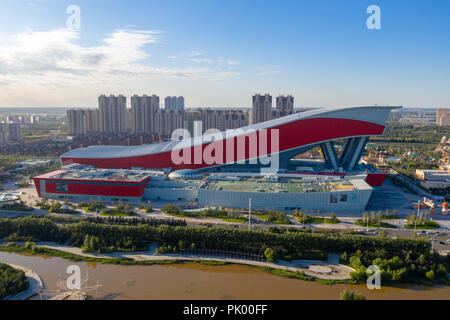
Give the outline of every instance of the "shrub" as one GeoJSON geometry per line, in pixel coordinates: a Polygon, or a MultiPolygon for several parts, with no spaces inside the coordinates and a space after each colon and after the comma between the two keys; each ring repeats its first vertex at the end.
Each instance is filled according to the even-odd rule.
{"type": "Polygon", "coordinates": [[[435,278],[435,274],[433,270],[429,270],[431,271],[426,272],[425,276],[426,278],[427,279],[431,281],[433,281],[435,278]]]}
{"type": "Polygon", "coordinates": [[[264,251],[264,255],[266,259],[266,261],[271,262],[273,263],[275,260],[275,255],[273,249],[269,248],[268,248],[264,251]]]}
{"type": "Polygon", "coordinates": [[[29,282],[27,278],[22,270],[17,270],[13,268],[8,265],[0,263],[0,300],[6,297],[11,295],[15,295],[28,289],[29,287],[29,282]]]}
{"type": "Polygon", "coordinates": [[[345,289],[340,294],[340,300],[366,300],[365,296],[360,293],[356,293],[352,291],[349,291],[345,289]]]}

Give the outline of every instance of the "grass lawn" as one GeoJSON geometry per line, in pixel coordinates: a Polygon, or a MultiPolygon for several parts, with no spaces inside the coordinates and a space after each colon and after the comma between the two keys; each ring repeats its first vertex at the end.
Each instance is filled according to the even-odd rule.
{"type": "Polygon", "coordinates": [[[207,216],[193,213],[191,214],[171,213],[164,212],[165,214],[182,218],[213,218],[218,219],[229,222],[243,223],[248,222],[248,218],[244,216],[240,216],[232,218],[230,218],[226,215],[215,215],[207,216]]]}
{"type": "Polygon", "coordinates": [[[105,209],[107,210],[102,210],[100,213],[101,216],[116,216],[114,217],[121,216],[135,216],[138,214],[132,211],[127,212],[116,210],[118,209],[105,209]]]}
{"type": "Polygon", "coordinates": [[[404,225],[405,228],[410,229],[416,229],[414,228],[421,229],[436,229],[440,227],[441,226],[437,223],[433,221],[425,225],[423,224],[417,224],[416,226],[413,224],[408,224],[404,225]]]}
{"type": "Polygon", "coordinates": [[[385,220],[393,220],[398,219],[400,218],[396,215],[393,214],[389,215],[382,215],[382,219],[385,220]]]}
{"type": "Polygon", "coordinates": [[[385,222],[381,222],[380,224],[375,224],[369,223],[367,226],[367,223],[363,223],[361,220],[357,220],[355,223],[356,225],[364,227],[377,228],[397,228],[396,226],[385,222]]]}
{"type": "MultiPolygon", "coordinates": [[[[289,220],[272,220],[272,222],[269,218],[269,214],[252,214],[263,220],[267,222],[269,222],[273,224],[291,224],[293,223],[289,220]]],[[[249,220],[246,217],[247,221],[249,220]]]]}
{"type": "MultiPolygon", "coordinates": [[[[305,224],[318,223],[334,224],[338,224],[340,223],[339,219],[338,221],[333,220],[330,218],[318,217],[312,216],[308,216],[304,221],[305,224]]],[[[303,224],[303,219],[299,217],[296,217],[299,223],[303,224]]]]}
{"type": "Polygon", "coordinates": [[[59,212],[52,212],[52,214],[72,214],[76,215],[81,214],[81,212],[74,210],[62,210],[59,212]]]}

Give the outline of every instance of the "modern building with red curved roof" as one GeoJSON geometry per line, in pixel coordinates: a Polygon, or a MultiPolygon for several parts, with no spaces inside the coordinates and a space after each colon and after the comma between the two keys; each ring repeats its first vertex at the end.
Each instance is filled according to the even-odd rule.
{"type": "MultiPolygon", "coordinates": [[[[139,146],[94,146],[74,150],[61,155],[62,164],[76,163],[90,165],[100,168],[150,168],[154,169],[169,168],[174,170],[185,169],[196,169],[212,171],[239,171],[266,170],[290,172],[298,172],[303,165],[293,158],[315,147],[321,147],[324,160],[314,169],[316,173],[339,174],[362,171],[358,166],[361,156],[370,137],[383,135],[386,128],[386,122],[392,109],[401,108],[397,106],[352,106],[342,107],[321,108],[299,113],[237,129],[207,134],[197,137],[139,146]],[[337,140],[346,140],[343,148],[338,156],[334,145],[337,140]]],[[[371,176],[366,169],[368,183],[374,185],[380,185],[380,177],[371,176]]]]}

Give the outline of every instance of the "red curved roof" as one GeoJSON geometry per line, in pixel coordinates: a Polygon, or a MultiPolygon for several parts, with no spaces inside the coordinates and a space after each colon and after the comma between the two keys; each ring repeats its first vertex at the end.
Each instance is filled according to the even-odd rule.
{"type": "Polygon", "coordinates": [[[88,148],[76,149],[61,156],[62,163],[67,163],[71,162],[95,166],[101,168],[129,168],[134,167],[179,169],[184,168],[202,168],[226,164],[305,147],[327,141],[346,138],[364,136],[379,136],[384,134],[386,121],[391,110],[399,107],[383,106],[324,108],[296,114],[239,129],[226,131],[218,135],[209,135],[195,138],[149,145],[125,147],[121,146],[93,146],[88,148]],[[203,155],[206,151],[214,155],[215,162],[211,163],[206,159],[194,159],[194,153],[203,155]],[[190,160],[180,164],[173,161],[173,152],[190,160]],[[272,139],[278,138],[279,142],[277,146],[271,145],[272,139]],[[267,145],[265,148],[260,142],[267,136],[267,145]],[[259,142],[259,146],[255,146],[255,141],[259,142]],[[251,140],[255,137],[259,140],[251,140]],[[216,151],[211,153],[212,148],[216,151]]]}

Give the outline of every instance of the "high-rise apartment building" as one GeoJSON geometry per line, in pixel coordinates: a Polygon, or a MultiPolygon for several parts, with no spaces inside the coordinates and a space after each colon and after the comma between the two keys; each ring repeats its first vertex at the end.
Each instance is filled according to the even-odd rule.
{"type": "Polygon", "coordinates": [[[279,115],[277,116],[281,117],[295,113],[294,112],[294,98],[292,95],[284,96],[283,95],[279,95],[276,99],[276,110],[279,111],[279,115]]]}
{"type": "Polygon", "coordinates": [[[436,124],[439,126],[450,126],[450,109],[446,108],[439,108],[441,109],[437,109],[436,116],[436,124]]]}
{"type": "Polygon", "coordinates": [[[156,132],[155,124],[156,118],[156,113],[159,109],[160,102],[159,97],[155,95],[149,96],[146,95],[142,96],[136,96],[131,97],[131,107],[132,129],[133,133],[152,133],[156,132]]]}
{"type": "Polygon", "coordinates": [[[21,141],[22,132],[20,124],[11,123],[9,124],[8,125],[8,140],[17,142],[21,141]]]}
{"type": "Polygon", "coordinates": [[[155,114],[155,129],[157,133],[159,133],[160,137],[165,140],[169,140],[172,136],[172,133],[177,129],[183,128],[184,120],[184,112],[176,110],[171,110],[159,109],[155,114]]]}
{"type": "Polygon", "coordinates": [[[268,94],[263,95],[257,94],[253,96],[251,116],[251,123],[253,124],[271,120],[272,118],[272,96],[268,94]]]}
{"type": "Polygon", "coordinates": [[[24,116],[20,115],[7,115],[6,118],[6,123],[11,123],[22,124],[26,121],[24,121],[24,116]]]}
{"type": "Polygon", "coordinates": [[[184,128],[188,130],[191,137],[192,137],[200,135],[204,132],[200,130],[200,134],[199,134],[198,130],[200,129],[198,128],[202,126],[198,124],[202,122],[202,114],[201,110],[187,110],[184,115],[184,128]]]}
{"type": "Polygon", "coordinates": [[[2,143],[7,141],[8,137],[8,125],[5,121],[5,123],[0,123],[0,140],[2,143]]]}
{"type": "Polygon", "coordinates": [[[68,124],[68,128],[69,134],[74,135],[80,135],[92,133],[99,131],[99,109],[68,109],[67,112],[68,124]]]}
{"type": "Polygon", "coordinates": [[[72,135],[84,134],[85,132],[83,125],[84,122],[82,120],[83,114],[82,109],[69,109],[68,111],[67,109],[68,128],[68,132],[71,136],[72,135]]]}
{"type": "Polygon", "coordinates": [[[126,132],[126,99],[123,95],[116,96],[110,95],[110,97],[103,95],[99,97],[99,110],[100,114],[99,129],[100,132],[126,132]]]}
{"type": "Polygon", "coordinates": [[[183,112],[185,108],[185,102],[184,97],[180,96],[178,97],[172,96],[174,97],[166,97],[164,103],[165,101],[164,108],[167,110],[177,110],[183,112]]]}
{"type": "Polygon", "coordinates": [[[132,110],[128,108],[126,110],[126,131],[128,132],[132,132],[133,130],[132,112],[132,110]]]}
{"type": "Polygon", "coordinates": [[[249,125],[249,119],[248,112],[243,110],[229,109],[215,109],[207,108],[201,110],[202,119],[203,127],[203,132],[210,129],[216,129],[222,131],[243,127],[249,125]]]}
{"type": "Polygon", "coordinates": [[[21,142],[22,133],[21,126],[20,124],[12,123],[1,123],[0,126],[0,141],[4,142],[9,141],[21,142]]]}
{"type": "Polygon", "coordinates": [[[99,109],[85,109],[84,111],[85,117],[84,117],[86,132],[86,134],[99,132],[99,109]]]}

